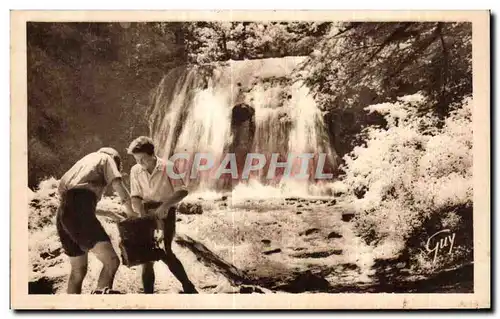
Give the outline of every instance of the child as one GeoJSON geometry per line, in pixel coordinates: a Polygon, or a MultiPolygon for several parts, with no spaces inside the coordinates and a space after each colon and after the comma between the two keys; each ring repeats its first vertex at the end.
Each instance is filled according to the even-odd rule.
{"type": "MultiPolygon", "coordinates": [[[[131,207],[130,196],[122,181],[120,155],[115,149],[106,147],[87,155],[74,164],[61,178],[58,189],[61,201],[57,214],[57,230],[63,249],[68,256],[71,264],[71,272],[69,278],[67,290],[67,294],[80,294],[83,281],[87,273],[88,255],[89,251],[93,253],[103,265],[94,294],[115,294],[120,292],[112,290],[114,278],[120,263],[119,259],[106,232],[96,216],[96,206],[108,185],[112,185],[124,203],[127,215],[132,218],[136,215],[131,207]]],[[[118,221],[125,218],[116,215],[118,221]]]]}

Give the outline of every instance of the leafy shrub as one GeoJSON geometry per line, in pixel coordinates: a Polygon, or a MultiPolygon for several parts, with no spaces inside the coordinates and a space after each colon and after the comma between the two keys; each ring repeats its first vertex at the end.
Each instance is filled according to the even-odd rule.
{"type": "MultiPolygon", "coordinates": [[[[472,100],[468,98],[458,105],[451,105],[453,110],[440,129],[437,125],[437,119],[432,115],[422,112],[426,107],[426,99],[420,93],[398,99],[396,103],[385,103],[369,106],[365,110],[383,114],[388,124],[385,128],[369,126],[365,131],[365,144],[357,147],[344,157],[345,161],[344,169],[345,173],[343,181],[350,191],[350,197],[357,216],[354,220],[356,231],[371,245],[385,247],[396,255],[406,249],[413,239],[415,245],[421,245],[426,238],[417,234],[422,233],[429,234],[430,229],[437,230],[447,226],[453,229],[463,228],[465,222],[471,223],[473,189],[472,168],[472,125],[471,116],[472,100]]],[[[465,225],[470,231],[473,225],[465,225]]]]}
{"type": "Polygon", "coordinates": [[[28,226],[29,230],[39,229],[49,224],[54,224],[56,213],[60,202],[58,192],[57,193],[58,182],[59,181],[52,177],[40,182],[37,190],[33,193],[31,201],[29,203],[29,209],[28,226]]]}

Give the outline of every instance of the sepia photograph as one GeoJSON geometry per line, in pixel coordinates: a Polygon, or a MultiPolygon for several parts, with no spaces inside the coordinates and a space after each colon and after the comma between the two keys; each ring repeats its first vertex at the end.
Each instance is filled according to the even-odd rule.
{"type": "Polygon", "coordinates": [[[19,103],[11,106],[25,135],[19,137],[19,175],[12,175],[19,197],[19,211],[12,210],[13,227],[27,234],[21,257],[12,259],[11,267],[23,263],[12,284],[29,298],[60,297],[58,307],[46,299],[38,307],[89,308],[89,304],[62,305],[73,295],[118,295],[103,305],[118,308],[148,308],[138,300],[128,304],[124,295],[147,296],[156,309],[197,308],[166,303],[174,296],[204,300],[199,307],[257,308],[294,307],[314,308],[316,295],[324,300],[318,308],[404,308],[414,296],[426,297],[427,307],[440,307],[440,296],[452,307],[489,308],[489,215],[489,11],[462,13],[465,18],[442,15],[442,19],[399,18],[394,14],[385,19],[341,19],[339,15],[298,16],[213,13],[130,18],[106,19],[104,13],[92,19],[50,17],[49,12],[36,19],[18,15],[20,52],[10,51],[25,70],[15,78],[22,86],[19,103]],[[268,302],[265,306],[230,302],[232,296],[261,300],[297,298],[298,304],[268,302]],[[373,299],[364,306],[338,302],[353,295],[373,299]],[[406,297],[402,303],[376,302],[386,295],[406,297]],[[476,21],[482,28],[482,42],[478,42],[476,21]]]}

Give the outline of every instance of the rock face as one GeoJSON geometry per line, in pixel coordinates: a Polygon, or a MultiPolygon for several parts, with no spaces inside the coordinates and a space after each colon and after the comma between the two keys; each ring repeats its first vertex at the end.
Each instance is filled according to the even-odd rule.
{"type": "MultiPolygon", "coordinates": [[[[279,161],[286,160],[286,154],[304,151],[327,154],[324,173],[328,173],[337,163],[336,153],[331,147],[328,133],[322,123],[322,112],[307,87],[295,79],[295,72],[307,57],[287,57],[257,60],[231,61],[216,66],[205,74],[201,74],[198,69],[189,67],[178,71],[173,70],[166,75],[157,88],[162,94],[155,95],[150,120],[150,131],[152,137],[159,146],[158,154],[163,157],[170,157],[173,153],[186,151],[190,153],[205,152],[209,149],[216,161],[223,159],[227,153],[235,153],[238,170],[237,177],[233,178],[231,174],[225,173],[215,180],[208,177],[204,180],[187,178],[185,182],[188,186],[199,187],[210,190],[225,190],[234,188],[245,179],[241,176],[247,153],[265,154],[268,158],[273,152],[280,155],[279,161]],[[210,110],[210,116],[200,115],[202,110],[210,110]],[[308,110],[303,112],[296,111],[300,108],[308,110]],[[305,134],[313,135],[309,138],[304,138],[305,134]]],[[[263,178],[263,184],[271,184],[275,182],[263,178]]],[[[267,171],[269,159],[262,169],[263,173],[267,171]]],[[[283,174],[279,169],[276,180],[283,174]]]]}
{"type": "Polygon", "coordinates": [[[254,122],[254,118],[255,112],[254,108],[245,103],[241,103],[234,106],[232,110],[232,127],[235,128],[239,126],[243,123],[247,121],[250,122],[254,122]]]}

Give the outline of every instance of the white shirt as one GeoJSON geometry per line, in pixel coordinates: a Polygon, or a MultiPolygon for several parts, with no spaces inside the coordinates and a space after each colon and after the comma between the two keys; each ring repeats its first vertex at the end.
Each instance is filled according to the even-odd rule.
{"type": "Polygon", "coordinates": [[[93,191],[99,200],[102,196],[106,187],[116,178],[121,178],[122,176],[117,167],[115,162],[111,156],[105,153],[99,152],[94,152],[87,155],[75,163],[60,179],[58,190],[60,194],[62,194],[71,189],[87,189],[93,191]]]}
{"type": "Polygon", "coordinates": [[[170,179],[167,173],[167,165],[171,166],[171,169],[175,171],[173,163],[169,161],[167,162],[157,156],[157,163],[151,174],[139,164],[134,165],[131,169],[130,177],[131,197],[139,197],[145,202],[162,202],[174,193],[174,191],[183,186],[184,186],[182,179],[170,179]]]}

